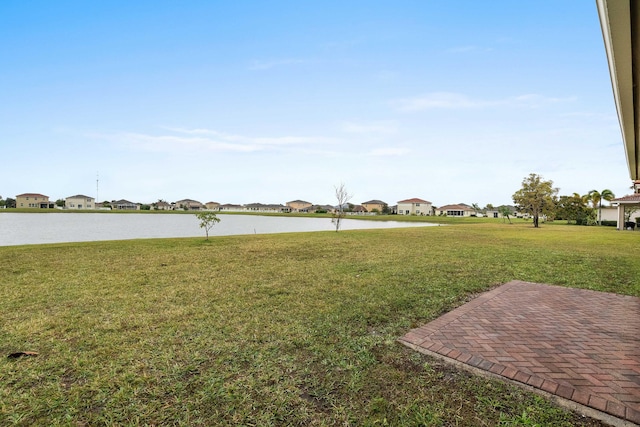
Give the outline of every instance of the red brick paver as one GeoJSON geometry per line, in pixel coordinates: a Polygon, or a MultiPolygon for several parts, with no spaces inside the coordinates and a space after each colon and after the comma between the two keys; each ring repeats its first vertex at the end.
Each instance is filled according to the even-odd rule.
{"type": "Polygon", "coordinates": [[[412,348],[423,349],[534,387],[625,420],[640,424],[640,298],[592,291],[516,281],[512,281],[488,292],[460,307],[421,327],[409,332],[399,340],[412,348]]]}

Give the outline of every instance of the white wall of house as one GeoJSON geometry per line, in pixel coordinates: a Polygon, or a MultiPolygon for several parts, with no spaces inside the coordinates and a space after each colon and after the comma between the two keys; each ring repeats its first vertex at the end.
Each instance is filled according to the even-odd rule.
{"type": "MultiPolygon", "coordinates": [[[[603,206],[602,209],[601,219],[604,221],[618,221],[618,208],[616,207],[603,206]]],[[[640,208],[630,215],[630,219],[632,222],[636,221],[636,218],[640,217],[640,208]]],[[[632,209],[632,206],[627,206],[627,210],[632,209]]]]}
{"type": "Polygon", "coordinates": [[[445,209],[437,208],[436,211],[436,215],[450,216],[463,217],[468,217],[472,216],[475,212],[476,211],[464,209],[446,208],[445,209]]]}

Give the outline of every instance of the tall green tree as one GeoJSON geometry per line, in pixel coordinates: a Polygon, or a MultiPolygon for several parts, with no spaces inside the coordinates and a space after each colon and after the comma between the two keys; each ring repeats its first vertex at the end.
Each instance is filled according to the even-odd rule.
{"type": "Polygon", "coordinates": [[[591,216],[593,209],[588,206],[587,197],[583,196],[578,193],[574,193],[570,196],[560,196],[556,206],[556,218],[566,220],[568,224],[573,221],[577,224],[587,224],[587,219],[591,216]]]}
{"type": "Polygon", "coordinates": [[[539,217],[542,215],[552,216],[554,212],[555,204],[555,199],[559,189],[553,187],[553,181],[549,180],[544,180],[542,176],[532,173],[522,181],[522,188],[512,195],[512,197],[515,204],[518,205],[519,209],[532,215],[534,227],[539,228],[539,217]]]}
{"type": "Polygon", "coordinates": [[[589,200],[593,203],[593,208],[598,210],[598,225],[602,225],[601,224],[602,200],[605,200],[609,202],[615,198],[615,194],[609,189],[605,189],[600,192],[596,190],[591,190],[588,194],[589,200]]]}

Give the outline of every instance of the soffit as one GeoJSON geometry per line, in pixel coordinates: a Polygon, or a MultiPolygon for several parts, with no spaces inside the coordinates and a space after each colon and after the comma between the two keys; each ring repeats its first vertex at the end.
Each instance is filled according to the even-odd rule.
{"type": "Polygon", "coordinates": [[[596,0],[600,19],[611,78],[615,103],[622,133],[624,146],[631,179],[635,180],[640,179],[640,101],[638,84],[640,84],[640,31],[637,26],[640,21],[640,9],[635,0],[596,0]]]}

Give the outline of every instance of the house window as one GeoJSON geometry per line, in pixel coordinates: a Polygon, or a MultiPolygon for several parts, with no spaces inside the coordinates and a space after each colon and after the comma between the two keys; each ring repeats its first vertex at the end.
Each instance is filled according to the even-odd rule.
{"type": "Polygon", "coordinates": [[[420,203],[416,203],[415,206],[418,206],[416,207],[420,206],[420,203]]]}

